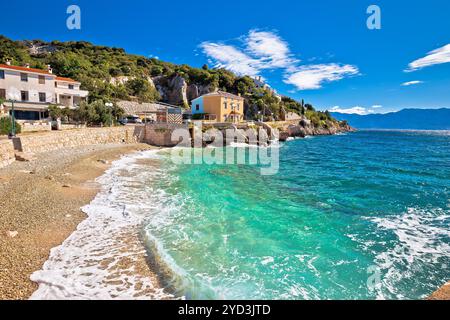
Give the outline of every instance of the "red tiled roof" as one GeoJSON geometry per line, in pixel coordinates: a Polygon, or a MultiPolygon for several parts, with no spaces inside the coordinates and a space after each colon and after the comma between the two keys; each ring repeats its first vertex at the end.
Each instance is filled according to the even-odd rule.
{"type": "Polygon", "coordinates": [[[56,80],[59,81],[68,82],[79,83],[79,82],[70,78],[60,77],[56,77],[56,80]]]}
{"type": "Polygon", "coordinates": [[[32,68],[23,67],[17,66],[13,66],[4,64],[0,64],[0,68],[3,69],[9,69],[19,71],[35,73],[43,74],[51,76],[56,76],[52,74],[45,70],[32,68]]]}

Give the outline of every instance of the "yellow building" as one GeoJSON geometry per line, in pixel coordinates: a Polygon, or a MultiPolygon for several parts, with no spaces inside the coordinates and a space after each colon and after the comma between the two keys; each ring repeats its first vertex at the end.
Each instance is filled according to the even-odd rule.
{"type": "Polygon", "coordinates": [[[219,92],[210,93],[202,96],[192,101],[191,110],[193,115],[198,115],[205,120],[217,122],[231,122],[236,123],[244,120],[244,98],[227,92],[217,91],[219,92]]]}

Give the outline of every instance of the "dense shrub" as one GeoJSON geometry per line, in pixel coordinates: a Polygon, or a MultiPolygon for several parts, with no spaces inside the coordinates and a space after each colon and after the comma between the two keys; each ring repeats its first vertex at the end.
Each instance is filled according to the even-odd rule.
{"type": "MultiPolygon", "coordinates": [[[[11,117],[1,117],[0,120],[0,135],[7,135],[11,132],[12,126],[12,122],[11,117]]],[[[21,127],[19,123],[15,122],[16,133],[20,133],[21,131],[21,127]]]]}
{"type": "Polygon", "coordinates": [[[89,125],[102,125],[106,126],[117,123],[118,120],[124,116],[124,110],[114,104],[110,110],[101,99],[90,103],[83,102],[77,109],[62,108],[55,106],[49,106],[49,113],[53,120],[60,119],[64,122],[74,122],[85,123],[89,125]]]}

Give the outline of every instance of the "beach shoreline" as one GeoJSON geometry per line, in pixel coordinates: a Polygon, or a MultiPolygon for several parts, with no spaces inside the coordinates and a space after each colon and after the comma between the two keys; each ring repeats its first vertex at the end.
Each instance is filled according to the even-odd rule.
{"type": "MultiPolygon", "coordinates": [[[[0,170],[0,191],[3,196],[0,200],[0,283],[0,299],[15,300],[29,299],[38,290],[38,284],[30,280],[30,276],[42,270],[51,255],[51,249],[57,249],[61,244],[66,243],[87,219],[87,215],[82,211],[84,207],[90,204],[101,194],[102,186],[96,179],[103,176],[111,169],[118,166],[113,161],[133,157],[141,151],[156,149],[145,144],[109,144],[67,149],[56,152],[38,154],[35,160],[28,162],[16,162],[9,166],[0,170]]],[[[139,252],[137,260],[121,260],[118,273],[126,272],[132,266],[136,275],[142,279],[148,279],[150,289],[136,297],[128,296],[129,299],[151,299],[160,295],[164,300],[174,298],[164,292],[158,268],[152,265],[149,252],[139,252]]],[[[142,251],[142,234],[133,229],[121,235],[125,245],[136,246],[142,251]]],[[[434,300],[442,300],[449,299],[449,287],[447,284],[427,299],[434,300]]],[[[63,299],[84,298],[79,296],[59,296],[63,299]]],[[[109,296],[97,296],[101,299],[109,299],[109,296]]],[[[120,295],[110,297],[121,299],[120,295]]],[[[46,297],[38,295],[37,299],[46,297]]],[[[149,159],[138,161],[154,161],[149,159]]]]}
{"type": "MultiPolygon", "coordinates": [[[[153,148],[145,144],[109,144],[67,149],[56,152],[43,153],[36,155],[36,159],[30,162],[16,162],[9,166],[0,170],[0,191],[2,195],[0,202],[1,213],[0,218],[0,285],[0,299],[20,300],[28,299],[39,286],[30,280],[31,274],[41,269],[49,257],[51,249],[61,245],[77,228],[80,223],[86,219],[86,214],[80,209],[91,202],[96,196],[100,190],[100,185],[94,181],[110,168],[111,162],[118,159],[123,155],[153,148]]],[[[139,271],[150,276],[155,276],[146,265],[139,265],[139,271]]]]}

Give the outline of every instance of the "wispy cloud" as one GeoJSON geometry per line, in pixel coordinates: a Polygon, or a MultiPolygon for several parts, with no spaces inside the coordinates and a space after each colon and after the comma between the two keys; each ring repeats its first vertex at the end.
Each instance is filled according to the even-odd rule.
{"type": "Polygon", "coordinates": [[[409,64],[408,69],[404,70],[407,72],[410,72],[434,65],[446,63],[450,62],[450,44],[446,45],[430,52],[424,57],[414,61],[409,64]]]}
{"type": "Polygon", "coordinates": [[[335,112],[345,114],[351,114],[366,115],[374,112],[372,111],[374,110],[370,110],[364,107],[358,106],[357,106],[350,108],[342,108],[338,106],[336,106],[332,108],[331,107],[330,112],[335,112]]]}
{"type": "Polygon", "coordinates": [[[300,90],[320,89],[324,83],[336,81],[340,80],[346,77],[359,74],[358,67],[351,65],[334,64],[323,64],[303,66],[298,68],[297,71],[287,75],[284,81],[285,83],[294,85],[300,90]]]}
{"type": "Polygon", "coordinates": [[[264,32],[253,30],[251,30],[245,41],[247,46],[246,51],[250,54],[260,59],[261,64],[261,68],[290,68],[300,61],[292,57],[288,43],[276,34],[272,32],[264,32]]]}
{"type": "Polygon", "coordinates": [[[201,44],[201,46],[205,53],[207,55],[215,60],[215,67],[221,68],[225,68],[236,73],[240,75],[244,75],[255,76],[259,73],[260,69],[260,61],[252,58],[243,52],[232,46],[223,44],[215,43],[205,42],[201,44]]]}
{"type": "Polygon", "coordinates": [[[403,86],[409,86],[421,84],[423,83],[423,81],[416,80],[407,82],[400,84],[403,86]]]}
{"type": "Polygon", "coordinates": [[[290,69],[298,62],[291,53],[287,42],[273,32],[264,32],[255,30],[251,30],[247,36],[243,37],[244,47],[242,48],[221,43],[209,42],[205,42],[200,45],[206,55],[214,60],[216,67],[222,67],[232,71],[240,75],[247,75],[254,76],[259,74],[261,70],[270,69],[290,69]]]}
{"type": "Polygon", "coordinates": [[[383,108],[383,106],[381,105],[373,105],[372,108],[376,109],[383,108]]]}
{"type": "Polygon", "coordinates": [[[238,46],[217,42],[204,42],[199,46],[212,62],[215,67],[225,68],[234,72],[240,75],[245,75],[254,76],[259,75],[265,70],[272,70],[279,69],[283,71],[285,83],[293,85],[299,90],[320,89],[324,83],[341,80],[346,77],[359,74],[359,70],[356,66],[333,63],[329,64],[320,64],[299,66],[301,61],[294,56],[291,51],[287,42],[274,32],[251,30],[248,34],[240,38],[243,44],[238,46]]]}

